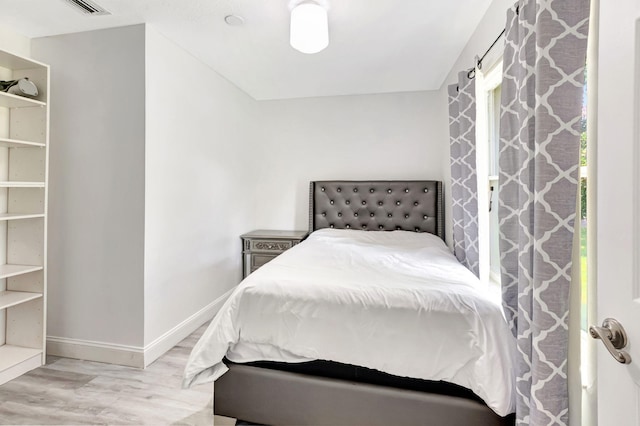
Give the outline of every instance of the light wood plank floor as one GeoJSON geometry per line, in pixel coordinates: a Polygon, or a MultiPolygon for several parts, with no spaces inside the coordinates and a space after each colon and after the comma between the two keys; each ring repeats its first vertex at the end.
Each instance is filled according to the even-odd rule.
{"type": "MultiPolygon", "coordinates": [[[[212,384],[200,385],[190,389],[180,389],[181,378],[189,353],[204,330],[203,326],[144,370],[101,363],[53,357],[49,357],[46,365],[0,386],[0,425],[91,425],[96,424],[135,425],[214,425],[212,409],[212,384]]],[[[235,420],[216,416],[215,425],[233,425],[235,420]]]]}

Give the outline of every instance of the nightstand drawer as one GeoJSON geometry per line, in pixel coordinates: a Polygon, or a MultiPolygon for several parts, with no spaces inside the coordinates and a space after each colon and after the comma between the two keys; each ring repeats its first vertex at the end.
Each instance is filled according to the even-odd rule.
{"type": "Polygon", "coordinates": [[[270,261],[276,257],[278,256],[276,255],[254,254],[250,256],[251,272],[255,271],[257,269],[270,261]]]}
{"type": "Polygon", "coordinates": [[[285,241],[281,240],[250,240],[250,250],[254,252],[276,252],[280,253],[292,247],[294,242],[290,240],[285,241]]]}

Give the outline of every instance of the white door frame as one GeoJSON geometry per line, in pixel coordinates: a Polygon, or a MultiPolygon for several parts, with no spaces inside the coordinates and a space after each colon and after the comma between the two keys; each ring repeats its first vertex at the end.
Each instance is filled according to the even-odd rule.
{"type": "Polygon", "coordinates": [[[640,151],[640,91],[640,40],[639,36],[640,0],[606,0],[599,3],[598,69],[597,150],[596,208],[597,230],[596,234],[597,244],[596,268],[597,286],[597,320],[590,319],[591,325],[601,325],[604,318],[615,318],[624,326],[629,337],[629,344],[626,349],[633,359],[631,364],[625,365],[617,363],[599,341],[597,350],[598,424],[602,426],[639,426],[640,421],[640,269],[637,265],[640,261],[640,175],[638,171],[640,151]]]}

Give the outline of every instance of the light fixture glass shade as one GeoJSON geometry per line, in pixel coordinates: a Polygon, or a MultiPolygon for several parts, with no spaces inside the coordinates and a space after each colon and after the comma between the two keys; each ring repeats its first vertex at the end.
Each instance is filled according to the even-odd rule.
{"type": "Polygon", "coordinates": [[[328,25],[327,12],[325,8],[318,4],[313,2],[303,2],[292,9],[291,14],[290,37],[290,43],[293,48],[304,53],[311,54],[319,52],[328,46],[329,41],[328,34],[328,25]]]}

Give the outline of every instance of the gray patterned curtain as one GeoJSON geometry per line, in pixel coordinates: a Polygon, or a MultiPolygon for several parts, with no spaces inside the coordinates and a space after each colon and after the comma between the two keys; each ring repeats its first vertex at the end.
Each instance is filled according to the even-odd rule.
{"type": "Polygon", "coordinates": [[[454,252],[458,260],[477,276],[479,275],[478,228],[478,211],[475,136],[476,108],[474,80],[469,78],[466,70],[458,74],[458,84],[448,85],[450,140],[452,209],[453,227],[453,238],[454,252]]]}
{"type": "Polygon", "coordinates": [[[582,90],[588,32],[589,0],[521,0],[508,12],[502,88],[500,136],[500,182],[499,205],[503,298],[505,313],[517,341],[516,369],[517,407],[517,421],[519,425],[569,425],[567,369],[569,289],[571,280],[573,230],[576,217],[576,199],[579,180],[579,145],[582,90]]]}

